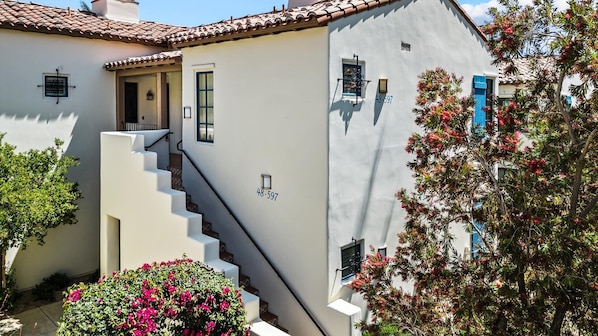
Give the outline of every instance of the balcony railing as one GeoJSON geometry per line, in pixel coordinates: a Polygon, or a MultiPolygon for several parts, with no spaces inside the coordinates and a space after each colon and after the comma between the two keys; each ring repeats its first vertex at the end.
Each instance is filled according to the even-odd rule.
{"type": "Polygon", "coordinates": [[[121,130],[124,131],[134,131],[153,130],[157,130],[158,128],[157,124],[144,124],[127,122],[125,124],[125,129],[121,130]]]}

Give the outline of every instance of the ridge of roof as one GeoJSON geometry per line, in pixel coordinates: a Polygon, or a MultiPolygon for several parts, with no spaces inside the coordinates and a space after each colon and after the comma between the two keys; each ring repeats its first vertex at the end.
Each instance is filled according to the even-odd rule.
{"type": "MultiPolygon", "coordinates": [[[[321,26],[325,26],[330,22],[378,7],[383,6],[403,0],[320,0],[310,5],[297,7],[285,10],[284,6],[281,10],[246,16],[241,18],[226,20],[210,24],[195,27],[169,35],[167,38],[173,46],[178,47],[192,46],[265,35],[287,31],[299,30],[321,26]]],[[[483,40],[487,41],[486,37],[470,17],[455,0],[446,0],[454,5],[459,12],[483,40]]]]}
{"type": "Polygon", "coordinates": [[[15,1],[0,0],[0,29],[9,29],[32,32],[63,35],[124,42],[167,47],[168,43],[166,36],[189,29],[185,27],[158,23],[148,21],[141,21],[137,23],[132,23],[112,20],[99,16],[94,13],[82,11],[76,9],[52,7],[31,2],[27,3],[15,1]]]}

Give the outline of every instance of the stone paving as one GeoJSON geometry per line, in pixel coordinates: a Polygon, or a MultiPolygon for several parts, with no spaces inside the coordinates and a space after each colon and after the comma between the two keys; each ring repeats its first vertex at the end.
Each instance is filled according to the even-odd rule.
{"type": "Polygon", "coordinates": [[[14,318],[19,320],[22,325],[21,332],[16,334],[22,336],[55,336],[60,318],[62,314],[62,302],[59,301],[22,312],[14,316],[14,318]]]}

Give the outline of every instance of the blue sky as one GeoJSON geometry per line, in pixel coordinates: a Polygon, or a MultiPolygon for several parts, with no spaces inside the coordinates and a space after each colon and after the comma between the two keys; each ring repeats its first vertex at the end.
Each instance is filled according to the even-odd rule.
{"type": "MultiPolygon", "coordinates": [[[[137,0],[140,4],[139,9],[140,19],[145,20],[187,26],[193,26],[220,21],[232,17],[241,17],[250,14],[261,13],[272,10],[275,5],[279,10],[282,4],[287,4],[288,0],[219,0],[215,1],[201,0],[137,0]]],[[[481,23],[485,21],[485,14],[490,4],[496,6],[497,0],[457,0],[476,22],[481,23]]],[[[80,0],[32,0],[33,2],[51,6],[62,7],[80,8],[80,0]]],[[[91,7],[91,0],[84,1],[91,7]]],[[[19,0],[23,2],[29,1],[19,0]]]]}

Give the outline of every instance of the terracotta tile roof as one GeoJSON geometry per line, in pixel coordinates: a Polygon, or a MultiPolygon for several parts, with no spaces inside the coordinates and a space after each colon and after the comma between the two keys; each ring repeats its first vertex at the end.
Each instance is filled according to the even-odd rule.
{"type": "MultiPolygon", "coordinates": [[[[384,6],[401,0],[320,0],[311,5],[284,10],[260,14],[235,19],[225,20],[212,24],[204,25],[174,34],[168,37],[171,43],[176,46],[183,47],[265,35],[279,32],[297,30],[326,25],[332,21],[374,8],[384,6]]],[[[485,35],[481,32],[472,20],[454,0],[450,0],[460,12],[485,41],[485,35]]]]}
{"type": "MultiPolygon", "coordinates": [[[[500,84],[510,85],[511,84],[520,84],[535,80],[539,78],[539,76],[545,76],[551,73],[555,65],[554,63],[554,59],[549,57],[543,57],[539,58],[522,58],[512,59],[513,63],[512,66],[506,63],[500,64],[500,84]]],[[[553,78],[554,82],[556,82],[556,78],[553,78]]]]}
{"type": "Polygon", "coordinates": [[[182,60],[182,53],[179,49],[174,51],[168,51],[146,56],[130,57],[124,60],[114,61],[105,63],[104,67],[108,70],[128,69],[148,66],[180,64],[182,60]]]}
{"type": "Polygon", "coordinates": [[[166,47],[168,43],[165,36],[188,29],[187,28],[145,21],[137,23],[130,23],[111,20],[91,13],[68,8],[64,9],[31,3],[26,3],[11,1],[0,1],[0,29],[11,29],[25,31],[81,37],[154,45],[166,47]]]}

